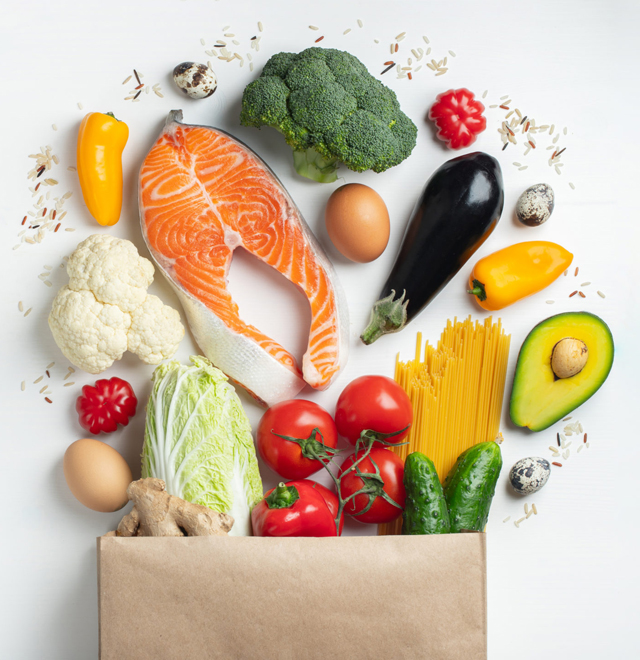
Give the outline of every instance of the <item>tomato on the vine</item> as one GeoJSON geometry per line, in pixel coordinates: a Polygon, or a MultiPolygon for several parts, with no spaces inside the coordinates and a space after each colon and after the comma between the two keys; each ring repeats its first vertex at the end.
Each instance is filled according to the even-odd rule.
{"type": "Polygon", "coordinates": [[[303,479],[320,470],[337,452],[337,430],[332,417],[325,409],[311,401],[295,399],[278,403],[268,409],[260,421],[257,432],[257,448],[260,455],[267,465],[285,479],[303,479]]]}
{"type": "Polygon", "coordinates": [[[365,491],[347,502],[343,510],[362,523],[384,523],[392,521],[401,514],[405,504],[405,490],[403,482],[404,466],[402,459],[390,450],[383,447],[374,446],[367,457],[363,459],[354,469],[350,469],[357,460],[357,456],[363,457],[364,452],[355,453],[347,457],[340,467],[339,475],[340,481],[340,493],[343,501],[362,489],[365,491]],[[364,475],[359,477],[358,472],[364,475]]]}
{"type": "Polygon", "coordinates": [[[371,375],[357,378],[347,385],[340,395],[336,406],[335,421],[339,434],[355,445],[363,430],[370,430],[380,434],[397,434],[384,438],[387,443],[400,443],[407,435],[413,419],[413,412],[411,402],[405,391],[391,378],[378,375],[371,375]]]}
{"type": "MultiPolygon", "coordinates": [[[[321,484],[308,479],[303,479],[302,481],[310,485],[318,492],[322,495],[334,519],[337,517],[339,506],[339,502],[338,497],[334,491],[321,484]]],[[[341,535],[343,529],[344,519],[344,510],[341,515],[338,535],[341,535]]]]}

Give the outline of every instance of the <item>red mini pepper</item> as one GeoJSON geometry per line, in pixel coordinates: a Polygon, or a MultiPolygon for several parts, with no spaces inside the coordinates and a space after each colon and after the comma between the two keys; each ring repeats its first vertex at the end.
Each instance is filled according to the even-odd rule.
{"type": "Polygon", "coordinates": [[[82,393],[77,399],[76,404],[80,425],[86,430],[95,435],[101,432],[110,433],[115,431],[119,425],[126,426],[130,418],[135,415],[137,404],[137,399],[130,384],[120,378],[112,377],[113,378],[97,380],[94,386],[86,385],[82,388],[82,393]]]}
{"type": "Polygon", "coordinates": [[[321,493],[313,487],[312,482],[305,480],[281,483],[274,489],[269,490],[264,499],[255,506],[251,513],[253,532],[255,536],[282,537],[296,536],[301,537],[317,537],[336,536],[336,523],[330,510],[321,493]]]}
{"type": "Polygon", "coordinates": [[[475,99],[474,94],[466,88],[456,89],[439,94],[429,112],[429,117],[438,127],[437,137],[448,144],[451,149],[458,149],[470,146],[476,140],[476,136],[486,129],[486,119],[482,114],[485,108],[481,102],[475,99]]]}

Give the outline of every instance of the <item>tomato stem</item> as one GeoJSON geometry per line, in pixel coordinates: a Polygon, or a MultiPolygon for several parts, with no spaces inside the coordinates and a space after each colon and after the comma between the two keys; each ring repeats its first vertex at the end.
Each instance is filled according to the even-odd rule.
{"type": "Polygon", "coordinates": [[[325,444],[323,436],[318,427],[311,431],[309,438],[300,438],[288,436],[277,433],[272,429],[271,433],[276,436],[288,441],[296,443],[300,446],[302,455],[306,458],[313,460],[318,460],[324,463],[329,463],[333,456],[342,451],[325,444]],[[321,436],[319,441],[317,436],[321,436]]]}

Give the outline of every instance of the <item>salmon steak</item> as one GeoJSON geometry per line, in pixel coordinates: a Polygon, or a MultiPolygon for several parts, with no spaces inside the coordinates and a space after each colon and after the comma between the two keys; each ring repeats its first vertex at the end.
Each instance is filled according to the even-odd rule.
{"type": "Polygon", "coordinates": [[[139,176],[139,204],[143,236],[153,258],[178,295],[195,339],[205,356],[233,380],[249,391],[260,402],[267,405],[295,397],[306,383],[317,389],[324,389],[332,383],[347,361],[349,324],[345,297],[332,265],[285,188],[265,162],[247,146],[230,135],[216,128],[182,124],[182,111],[172,111],[160,136],[144,160],[139,176]],[[309,341],[300,367],[292,354],[258,329],[240,319],[238,307],[228,291],[228,274],[234,250],[239,246],[273,268],[301,289],[309,302],[311,313],[309,341]]]}

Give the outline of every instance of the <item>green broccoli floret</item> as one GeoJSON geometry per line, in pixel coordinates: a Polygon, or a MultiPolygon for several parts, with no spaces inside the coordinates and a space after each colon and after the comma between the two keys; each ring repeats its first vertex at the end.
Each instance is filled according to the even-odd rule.
{"type": "Polygon", "coordinates": [[[271,126],[281,132],[294,152],[294,165],[299,174],[320,182],[335,182],[340,161],[354,171],[361,172],[370,169],[378,173],[398,164],[408,157],[416,144],[417,127],[401,110],[395,93],[371,75],[359,60],[347,52],[313,47],[296,54],[282,52],[270,58],[260,77],[246,87],[242,98],[241,123],[247,126],[271,126]]]}

